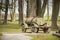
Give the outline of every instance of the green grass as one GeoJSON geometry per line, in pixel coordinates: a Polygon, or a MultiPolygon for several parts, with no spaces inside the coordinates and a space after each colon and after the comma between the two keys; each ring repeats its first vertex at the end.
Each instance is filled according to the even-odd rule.
{"type": "Polygon", "coordinates": [[[9,33],[16,32],[21,32],[21,26],[19,26],[18,22],[9,22],[6,24],[0,24],[0,32],[11,32],[9,33]]]}
{"type": "Polygon", "coordinates": [[[17,24],[5,24],[7,25],[3,24],[1,26],[0,24],[0,28],[9,28],[18,29],[19,27],[19,25],[17,24]]]}
{"type": "Polygon", "coordinates": [[[1,36],[4,34],[0,33],[0,37],[1,36]]]}
{"type": "Polygon", "coordinates": [[[31,40],[60,40],[60,38],[57,37],[50,34],[41,34],[37,35],[28,35],[34,38],[31,40]]]}
{"type": "Polygon", "coordinates": [[[5,28],[1,28],[0,31],[1,32],[13,33],[17,33],[21,32],[21,29],[13,29],[5,28]]]}
{"type": "Polygon", "coordinates": [[[6,24],[0,24],[0,28],[10,28],[17,29],[21,27],[19,25],[18,22],[9,22],[6,24]]]}
{"type": "MultiPolygon", "coordinates": [[[[0,32],[21,32],[21,25],[20,27],[18,21],[12,22],[8,21],[7,24],[0,24],[0,32]]],[[[51,21],[47,22],[50,24],[51,24],[51,21]]],[[[60,24],[60,21],[58,21],[58,24],[60,24]]]]}
{"type": "Polygon", "coordinates": [[[48,39],[46,40],[60,40],[60,38],[57,37],[50,34],[46,34],[42,35],[46,38],[48,39]]]}
{"type": "MultiPolygon", "coordinates": [[[[6,25],[2,24],[0,26],[0,32],[6,32],[11,33],[20,33],[21,32],[21,28],[18,23],[19,22],[8,22],[6,25]]],[[[33,34],[28,35],[34,38],[31,40],[60,40],[60,38],[57,37],[50,34],[43,34],[33,35],[35,34],[31,35],[33,34]]],[[[1,36],[3,35],[0,33],[0,37],[1,36]]],[[[60,21],[57,23],[60,24],[60,21]]],[[[49,23],[50,23],[50,22],[49,21],[49,23]]]]}

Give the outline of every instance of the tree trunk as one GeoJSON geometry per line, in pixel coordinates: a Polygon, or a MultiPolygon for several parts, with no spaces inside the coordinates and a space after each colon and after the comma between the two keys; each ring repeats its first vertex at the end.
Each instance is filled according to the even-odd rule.
{"type": "Polygon", "coordinates": [[[1,8],[0,10],[0,23],[1,21],[1,8]]]}
{"type": "Polygon", "coordinates": [[[23,22],[23,4],[22,6],[23,0],[18,0],[19,8],[19,24],[20,26],[23,22]]]}
{"type": "Polygon", "coordinates": [[[47,20],[49,23],[49,0],[47,3],[47,20]]]}
{"type": "Polygon", "coordinates": [[[36,0],[27,0],[27,17],[37,16],[36,15],[36,0]]]}
{"type": "Polygon", "coordinates": [[[1,21],[1,8],[0,10],[0,23],[1,21]]]}
{"type": "Polygon", "coordinates": [[[2,3],[3,0],[0,0],[1,1],[0,10],[0,23],[1,21],[1,15],[2,3]]]}
{"type": "Polygon", "coordinates": [[[36,3],[37,1],[36,5],[37,4],[36,16],[39,17],[40,17],[41,7],[41,0],[37,0],[36,3]]]}
{"type": "Polygon", "coordinates": [[[8,10],[9,0],[6,0],[5,4],[6,2],[5,6],[6,4],[6,8],[5,11],[6,9],[4,19],[4,24],[7,24],[7,18],[8,10]]]}
{"type": "Polygon", "coordinates": [[[11,20],[12,22],[15,21],[15,12],[16,4],[16,0],[12,0],[13,4],[13,7],[11,16],[11,20]]]}
{"type": "Polygon", "coordinates": [[[60,1],[58,0],[53,0],[53,5],[52,16],[52,24],[53,28],[57,28],[57,19],[59,11],[59,3],[60,1]]]}
{"type": "Polygon", "coordinates": [[[41,7],[40,17],[43,17],[46,9],[46,7],[48,0],[44,0],[43,3],[42,9],[41,7]]]}

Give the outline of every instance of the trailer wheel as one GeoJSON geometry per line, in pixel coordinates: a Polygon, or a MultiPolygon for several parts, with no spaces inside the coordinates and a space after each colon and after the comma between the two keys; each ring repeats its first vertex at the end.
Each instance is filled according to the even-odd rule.
{"type": "Polygon", "coordinates": [[[34,28],[34,32],[37,33],[38,33],[39,29],[40,28],[34,28]]]}
{"type": "Polygon", "coordinates": [[[34,27],[31,27],[31,32],[34,32],[34,27]]]}
{"type": "Polygon", "coordinates": [[[26,33],[24,32],[26,32],[26,28],[22,28],[22,32],[26,33]]]}
{"type": "Polygon", "coordinates": [[[39,29],[39,28],[32,27],[31,30],[32,32],[37,33],[38,33],[39,29]]]}
{"type": "Polygon", "coordinates": [[[22,25],[22,32],[26,32],[26,30],[25,25],[22,25]]]}

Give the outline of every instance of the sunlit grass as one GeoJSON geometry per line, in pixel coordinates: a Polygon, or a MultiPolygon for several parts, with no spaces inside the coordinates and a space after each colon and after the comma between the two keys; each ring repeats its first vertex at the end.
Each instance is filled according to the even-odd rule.
{"type": "Polygon", "coordinates": [[[0,37],[1,36],[4,34],[0,33],[0,37]]]}
{"type": "MultiPolygon", "coordinates": [[[[19,26],[19,22],[18,21],[12,22],[8,21],[7,24],[0,24],[0,32],[21,32],[21,26],[19,26]]],[[[48,21],[48,24],[51,24],[51,21],[48,21]]],[[[58,22],[59,25],[60,23],[60,21],[56,21],[58,22]]]]}
{"type": "Polygon", "coordinates": [[[21,27],[19,26],[18,22],[9,22],[6,24],[2,24],[1,23],[0,28],[12,28],[17,29],[21,27]]]}
{"type": "Polygon", "coordinates": [[[16,32],[21,32],[21,26],[19,26],[18,22],[9,22],[6,24],[1,24],[0,27],[0,32],[11,32],[9,33],[16,32]]]}
{"type": "Polygon", "coordinates": [[[40,34],[36,35],[32,34],[33,35],[28,35],[34,38],[31,40],[60,40],[60,38],[57,37],[52,35],[53,34],[40,34]]]}
{"type": "Polygon", "coordinates": [[[47,40],[60,40],[60,38],[57,37],[52,35],[53,34],[45,34],[43,35],[46,39],[47,37],[47,40]]]}
{"type": "Polygon", "coordinates": [[[0,32],[4,32],[11,33],[17,33],[21,32],[21,29],[14,29],[4,28],[0,28],[0,32]]]}

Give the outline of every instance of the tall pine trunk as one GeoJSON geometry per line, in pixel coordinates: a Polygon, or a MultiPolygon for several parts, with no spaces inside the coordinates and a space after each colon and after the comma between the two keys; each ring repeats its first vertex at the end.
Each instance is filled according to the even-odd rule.
{"type": "Polygon", "coordinates": [[[9,0],[7,0],[5,1],[6,5],[5,3],[6,7],[5,12],[4,20],[4,24],[7,24],[7,20],[8,10],[9,0]]]}
{"type": "Polygon", "coordinates": [[[27,0],[27,17],[37,16],[36,15],[36,0],[27,0]]]}
{"type": "Polygon", "coordinates": [[[43,5],[41,9],[40,16],[41,17],[43,17],[46,9],[46,6],[48,2],[48,0],[44,0],[43,3],[43,5]]]}
{"type": "Polygon", "coordinates": [[[0,10],[0,23],[1,21],[1,15],[2,5],[2,1],[4,0],[0,0],[1,1],[0,10]]]}
{"type": "Polygon", "coordinates": [[[12,0],[13,4],[13,7],[11,16],[11,20],[12,22],[15,21],[15,12],[16,4],[16,0],[12,0]]]}
{"type": "Polygon", "coordinates": [[[60,1],[58,0],[53,0],[53,5],[52,16],[52,24],[53,28],[57,28],[57,19],[59,11],[59,3],[60,1]]]}
{"type": "Polygon", "coordinates": [[[41,0],[36,0],[37,7],[36,14],[37,17],[41,17],[40,16],[41,12],[40,14],[41,10],[41,0]]]}
{"type": "Polygon", "coordinates": [[[19,24],[20,26],[23,22],[23,4],[22,6],[23,0],[18,0],[19,7],[18,11],[19,9],[19,24]]]}

